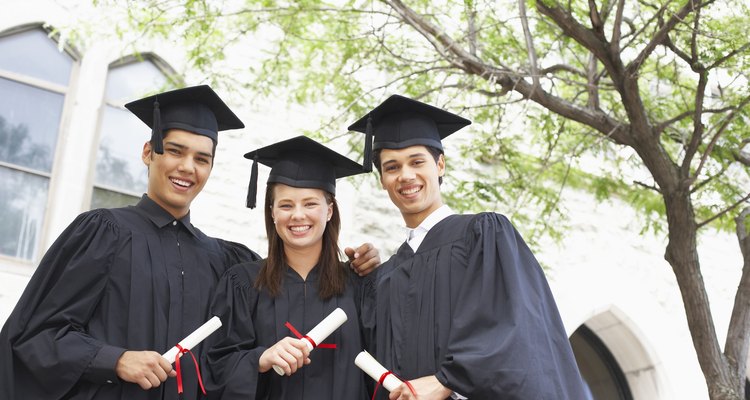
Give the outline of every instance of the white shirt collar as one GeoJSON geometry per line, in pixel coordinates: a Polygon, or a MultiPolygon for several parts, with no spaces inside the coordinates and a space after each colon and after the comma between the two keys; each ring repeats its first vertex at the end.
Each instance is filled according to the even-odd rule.
{"type": "Polygon", "coordinates": [[[441,207],[434,211],[422,221],[422,223],[417,227],[413,229],[407,227],[407,242],[414,252],[416,252],[427,233],[438,223],[447,217],[456,213],[451,208],[446,205],[442,205],[441,207]]]}

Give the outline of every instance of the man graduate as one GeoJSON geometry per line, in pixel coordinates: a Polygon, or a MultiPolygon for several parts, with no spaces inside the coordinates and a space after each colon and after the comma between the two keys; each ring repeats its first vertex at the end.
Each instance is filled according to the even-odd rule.
{"type": "MultiPolygon", "coordinates": [[[[209,302],[216,283],[226,268],[238,262],[259,259],[257,255],[242,245],[209,237],[191,224],[190,204],[203,188],[211,172],[219,131],[245,127],[209,86],[197,86],[166,92],[130,103],[125,106],[152,129],[152,139],[143,146],[142,159],[148,170],[148,189],[136,206],[121,208],[92,210],[77,217],[45,254],[18,303],[0,333],[0,399],[165,399],[178,397],[175,375],[170,362],[159,356],[207,321],[209,302]]],[[[188,355],[183,358],[182,381],[185,400],[199,397],[198,376],[188,355]]]]}
{"type": "MultiPolygon", "coordinates": [[[[404,380],[410,380],[412,389],[405,384],[390,393],[390,400],[417,398],[421,400],[455,398],[506,400],[578,400],[586,398],[581,378],[562,321],[542,270],[520,235],[506,217],[490,212],[473,215],[456,215],[441,199],[440,184],[446,168],[441,139],[469,124],[469,120],[417,101],[395,94],[348,128],[374,136],[372,160],[380,175],[381,184],[402,215],[409,232],[408,240],[376,272],[362,306],[362,317],[369,349],[385,367],[404,380]]],[[[388,396],[382,389],[377,395],[382,399],[388,396]]]]}

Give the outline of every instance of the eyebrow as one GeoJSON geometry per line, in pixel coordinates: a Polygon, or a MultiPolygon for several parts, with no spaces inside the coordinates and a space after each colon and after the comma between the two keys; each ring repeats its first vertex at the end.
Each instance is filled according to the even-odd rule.
{"type": "MultiPolygon", "coordinates": [[[[422,157],[426,157],[428,155],[427,154],[423,152],[420,152],[418,153],[411,154],[406,158],[410,159],[422,157]]],[[[390,160],[383,161],[382,164],[383,165],[396,162],[396,160],[394,159],[388,159],[390,160]]]]}
{"type": "MultiPolygon", "coordinates": [[[[180,149],[183,150],[189,149],[189,147],[185,145],[174,142],[169,141],[164,144],[169,145],[171,145],[180,149]]],[[[213,154],[201,151],[196,152],[202,156],[210,158],[213,158],[213,154]]]]}

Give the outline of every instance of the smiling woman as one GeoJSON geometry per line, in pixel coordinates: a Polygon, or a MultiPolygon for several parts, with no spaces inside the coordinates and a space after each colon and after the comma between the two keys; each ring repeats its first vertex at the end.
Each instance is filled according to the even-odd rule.
{"type": "MultiPolygon", "coordinates": [[[[336,179],[363,172],[362,166],[308,138],[301,136],[248,153],[246,157],[271,167],[264,205],[266,230],[268,237],[268,258],[261,261],[236,265],[226,274],[214,299],[211,311],[224,321],[227,328],[219,333],[218,343],[209,351],[207,391],[225,399],[262,397],[269,399],[332,399],[345,400],[366,398],[364,379],[359,369],[352,367],[356,355],[362,348],[358,319],[358,305],[363,281],[340,261],[338,242],[340,219],[335,197],[336,179]],[[336,349],[324,348],[310,354],[305,340],[292,338],[298,332],[307,332],[336,308],[341,308],[348,317],[347,321],[328,338],[336,349]],[[282,377],[270,371],[272,367],[285,371],[282,377]]],[[[256,181],[250,181],[249,203],[254,206],[256,181]]]]}

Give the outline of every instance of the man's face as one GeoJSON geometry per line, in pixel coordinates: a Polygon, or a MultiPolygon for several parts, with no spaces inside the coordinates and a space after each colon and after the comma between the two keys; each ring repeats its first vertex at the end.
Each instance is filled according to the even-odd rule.
{"type": "Polygon", "coordinates": [[[210,174],[213,161],[213,143],[211,139],[205,136],[178,129],[174,129],[167,132],[163,141],[164,155],[154,153],[149,142],[143,145],[142,161],[149,167],[148,196],[177,219],[187,214],[194,198],[201,192],[210,174]]]}
{"type": "Polygon", "coordinates": [[[413,228],[419,225],[425,218],[442,205],[439,183],[439,178],[445,173],[445,162],[442,154],[439,158],[437,163],[426,147],[420,145],[401,149],[384,149],[380,151],[381,173],[381,184],[388,193],[391,200],[400,210],[407,226],[413,228]]]}

